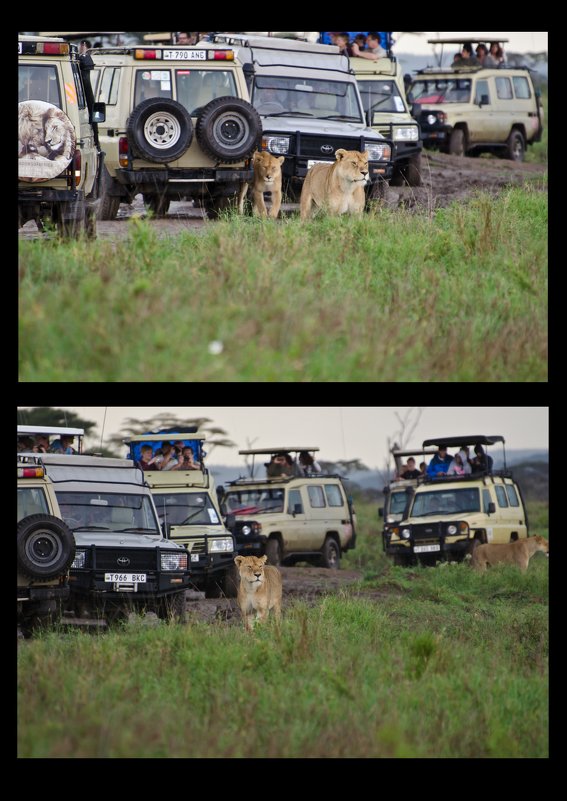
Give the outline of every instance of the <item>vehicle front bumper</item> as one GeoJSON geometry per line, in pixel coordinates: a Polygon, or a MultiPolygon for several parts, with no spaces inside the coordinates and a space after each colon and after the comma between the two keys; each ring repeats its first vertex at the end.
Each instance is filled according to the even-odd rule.
{"type": "Polygon", "coordinates": [[[159,597],[170,593],[189,588],[191,584],[189,571],[170,571],[159,573],[152,571],[137,571],[146,573],[146,582],[132,585],[119,585],[104,580],[104,575],[108,570],[94,570],[72,569],[69,578],[71,590],[71,594],[112,599],[124,598],[131,595],[138,599],[159,597]]]}
{"type": "Polygon", "coordinates": [[[448,542],[443,539],[433,542],[414,542],[410,540],[407,545],[400,542],[391,542],[385,545],[385,551],[387,555],[399,555],[414,556],[418,557],[439,554],[460,555],[464,555],[469,551],[471,539],[466,538],[448,542]],[[422,546],[433,545],[439,545],[439,550],[434,551],[414,552],[414,545],[422,546]]]}

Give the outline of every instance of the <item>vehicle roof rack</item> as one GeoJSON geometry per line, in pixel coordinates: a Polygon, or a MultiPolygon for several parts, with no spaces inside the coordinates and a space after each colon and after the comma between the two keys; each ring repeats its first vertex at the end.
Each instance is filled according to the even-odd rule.
{"type": "Polygon", "coordinates": [[[264,448],[255,449],[239,450],[238,453],[242,455],[263,454],[270,454],[292,452],[299,452],[306,451],[308,452],[319,451],[319,447],[309,447],[305,446],[299,447],[291,447],[264,448]]]}
{"type": "Polygon", "coordinates": [[[423,447],[434,445],[445,444],[449,447],[457,447],[463,444],[470,445],[482,444],[483,445],[491,445],[500,442],[505,443],[504,437],[500,435],[468,435],[453,437],[441,437],[424,440],[423,447]]]}

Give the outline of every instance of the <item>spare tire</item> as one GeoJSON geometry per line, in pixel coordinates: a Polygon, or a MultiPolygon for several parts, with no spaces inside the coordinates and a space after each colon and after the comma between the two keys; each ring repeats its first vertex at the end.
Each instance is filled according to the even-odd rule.
{"type": "Polygon", "coordinates": [[[29,182],[39,182],[49,180],[58,176],[69,166],[76,149],[76,139],[74,127],[70,119],[63,111],[53,104],[37,100],[19,102],[18,133],[18,174],[19,180],[29,182]]]}
{"type": "Polygon", "coordinates": [[[149,98],[135,107],[129,118],[127,126],[127,135],[134,156],[158,163],[165,163],[173,161],[181,157],[190,146],[193,135],[193,130],[191,117],[185,107],[176,101],[168,98],[149,98]]]}
{"type": "Polygon", "coordinates": [[[26,576],[36,579],[53,579],[65,573],[70,566],[75,556],[75,540],[72,532],[65,522],[56,516],[45,514],[34,514],[22,519],[18,524],[17,533],[17,560],[18,570],[26,576]]]}
{"type": "Polygon", "coordinates": [[[236,97],[227,96],[217,98],[209,102],[202,110],[197,120],[196,129],[196,136],[202,150],[208,155],[225,163],[231,163],[241,161],[251,156],[259,146],[262,127],[260,116],[254,107],[246,101],[236,97]]]}

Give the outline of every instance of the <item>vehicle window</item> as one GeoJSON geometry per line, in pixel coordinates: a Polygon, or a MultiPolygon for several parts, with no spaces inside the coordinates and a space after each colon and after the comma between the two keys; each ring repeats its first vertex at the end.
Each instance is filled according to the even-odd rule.
{"type": "Polygon", "coordinates": [[[25,517],[34,514],[48,514],[49,510],[46,496],[42,488],[37,487],[35,488],[18,488],[17,495],[17,518],[18,522],[25,517]]]}
{"type": "Polygon", "coordinates": [[[239,515],[244,515],[259,514],[273,512],[283,512],[284,508],[284,489],[269,488],[271,489],[244,489],[225,493],[225,502],[227,513],[239,515]]]}
{"type": "Polygon", "coordinates": [[[475,104],[481,103],[483,96],[488,97],[488,102],[490,105],[490,99],[489,84],[487,80],[478,80],[476,84],[475,97],[475,104]]]}
{"type": "Polygon", "coordinates": [[[295,77],[277,76],[256,76],[251,101],[260,114],[283,116],[297,114],[325,119],[341,119],[346,118],[360,123],[363,118],[355,83],[351,82],[311,79],[299,79],[295,77]]]}
{"type": "Polygon", "coordinates": [[[303,507],[300,490],[292,490],[289,492],[288,507],[288,512],[289,514],[293,513],[295,506],[298,505],[301,507],[301,511],[299,513],[303,514],[303,507]]]}
{"type": "Polygon", "coordinates": [[[408,95],[409,102],[420,104],[433,103],[469,102],[471,93],[471,79],[460,79],[426,79],[415,81],[411,86],[408,95]]]}
{"type": "Polygon", "coordinates": [[[527,78],[523,77],[514,77],[513,80],[514,92],[517,99],[529,99],[531,95],[530,87],[527,78]]]}
{"type": "Polygon", "coordinates": [[[498,505],[502,508],[508,508],[508,503],[507,496],[504,487],[500,486],[495,487],[496,494],[498,501],[498,505]]]}
{"type": "Polygon", "coordinates": [[[161,524],[180,525],[202,525],[221,524],[218,514],[208,494],[200,492],[192,493],[166,493],[154,495],[154,500],[161,524]]]}
{"type": "Polygon", "coordinates": [[[77,492],[55,490],[62,516],[72,530],[87,529],[114,532],[134,529],[152,535],[161,535],[157,519],[150,498],[146,495],[119,493],[77,492]]]}
{"type": "Polygon", "coordinates": [[[495,78],[496,84],[497,95],[499,99],[512,99],[512,89],[510,79],[506,77],[499,77],[495,78]]]}
{"type": "Polygon", "coordinates": [[[27,100],[41,100],[62,108],[57,71],[56,66],[41,66],[19,65],[19,102],[27,100]]]}
{"type": "Polygon", "coordinates": [[[321,486],[309,486],[307,487],[311,508],[322,508],[326,506],[323,490],[321,486]]]}
{"type": "Polygon", "coordinates": [[[441,491],[420,493],[415,496],[411,516],[416,517],[474,512],[480,511],[480,496],[478,488],[469,488],[467,489],[449,489],[441,491]]]}
{"type": "Polygon", "coordinates": [[[145,100],[151,98],[159,97],[164,98],[172,98],[172,93],[171,74],[170,70],[146,70],[136,70],[134,104],[136,105],[145,100]]]}
{"type": "Polygon", "coordinates": [[[489,505],[492,501],[491,495],[489,490],[487,489],[483,489],[483,512],[488,515],[488,511],[489,505]]]}
{"type": "Polygon", "coordinates": [[[218,70],[177,69],[176,76],[177,99],[188,111],[192,116],[196,115],[200,109],[212,100],[218,97],[231,96],[237,96],[237,88],[234,74],[230,71],[218,70]]]}
{"type": "Polygon", "coordinates": [[[118,101],[118,93],[121,69],[112,67],[106,67],[103,72],[98,95],[99,102],[104,102],[108,105],[116,105],[118,101]]]}
{"type": "Polygon", "coordinates": [[[506,485],[506,489],[508,497],[509,502],[511,507],[519,507],[520,504],[518,495],[514,486],[510,485],[506,485]]]}
{"type": "Polygon", "coordinates": [[[405,112],[406,108],[404,102],[396,84],[394,81],[367,81],[359,80],[358,84],[362,100],[364,110],[391,112],[405,112]]]}
{"type": "Polygon", "coordinates": [[[339,487],[335,485],[326,485],[324,486],[328,506],[333,507],[342,507],[344,504],[343,496],[339,487]]]}
{"type": "MultiPolygon", "coordinates": [[[[80,109],[86,108],[86,100],[83,85],[83,83],[78,64],[72,63],[72,69],[78,105],[80,109]]],[[[65,88],[68,95],[70,87],[66,84],[65,88]]]]}

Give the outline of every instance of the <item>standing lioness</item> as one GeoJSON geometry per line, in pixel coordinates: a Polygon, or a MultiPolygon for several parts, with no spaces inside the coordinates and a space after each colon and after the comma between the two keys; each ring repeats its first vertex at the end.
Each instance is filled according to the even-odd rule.
{"type": "Polygon", "coordinates": [[[472,566],[481,572],[485,571],[486,567],[499,563],[513,564],[519,567],[522,572],[526,572],[531,557],[538,551],[543,551],[548,557],[549,553],[548,540],[540,536],[534,536],[526,539],[522,539],[506,544],[482,544],[475,548],[472,554],[472,566]]]}
{"type": "Polygon", "coordinates": [[[359,214],[363,212],[365,203],[365,186],[369,179],[368,174],[368,152],[350,151],[339,149],[335,152],[336,161],[331,164],[315,164],[307,173],[302,189],[300,201],[300,216],[303,221],[310,216],[313,205],[332,214],[339,214],[350,213],[359,214]]]}
{"type": "Polygon", "coordinates": [[[281,619],[282,582],[281,575],[277,568],[272,566],[266,566],[267,556],[263,555],[262,557],[249,557],[237,556],[234,560],[240,574],[240,582],[238,592],[238,602],[246,629],[250,629],[257,620],[266,621],[269,612],[273,609],[277,620],[281,619]]]}
{"type": "MultiPolygon", "coordinates": [[[[281,167],[284,161],[284,156],[276,157],[267,152],[255,152],[253,158],[254,177],[251,185],[252,189],[252,202],[254,214],[265,216],[276,219],[280,211],[282,195],[282,172],[281,167]],[[264,192],[271,192],[272,205],[268,213],[264,200],[264,192]]],[[[248,181],[241,186],[239,197],[239,213],[243,213],[245,197],[249,187],[248,181]]]]}

